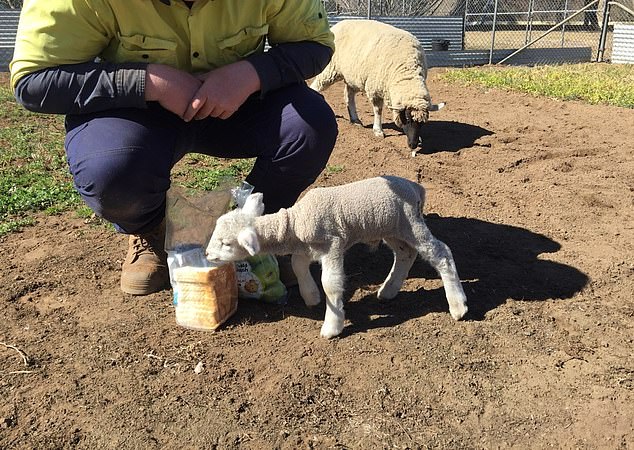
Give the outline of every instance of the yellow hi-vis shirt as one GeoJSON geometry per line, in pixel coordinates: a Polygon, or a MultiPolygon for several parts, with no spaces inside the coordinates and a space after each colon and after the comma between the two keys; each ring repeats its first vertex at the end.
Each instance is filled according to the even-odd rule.
{"type": "Polygon", "coordinates": [[[13,59],[10,64],[11,84],[14,88],[18,80],[25,75],[49,67],[93,61],[97,56],[109,62],[141,62],[166,64],[190,72],[203,72],[234,62],[257,52],[263,52],[266,37],[271,45],[288,42],[313,41],[334,48],[334,41],[321,0],[196,0],[190,10],[181,0],[25,0],[20,18],[13,59]]]}

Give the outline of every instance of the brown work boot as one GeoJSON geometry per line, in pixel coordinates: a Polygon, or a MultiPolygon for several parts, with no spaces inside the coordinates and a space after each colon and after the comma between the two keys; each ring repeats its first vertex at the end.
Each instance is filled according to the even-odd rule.
{"type": "Polygon", "coordinates": [[[147,295],[161,290],[169,286],[169,274],[167,264],[167,255],[164,249],[165,235],[165,221],[164,221],[154,229],[147,233],[129,236],[128,252],[122,266],[121,283],[121,290],[132,295],[147,295]]]}

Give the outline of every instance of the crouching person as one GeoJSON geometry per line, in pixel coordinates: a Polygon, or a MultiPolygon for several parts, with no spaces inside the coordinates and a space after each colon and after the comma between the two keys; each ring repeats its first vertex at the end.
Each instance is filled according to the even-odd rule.
{"type": "Polygon", "coordinates": [[[336,141],[337,127],[334,114],[321,95],[307,87],[305,81],[325,68],[333,53],[333,40],[321,0],[255,0],[247,2],[196,0],[152,0],[148,1],[94,0],[75,2],[68,0],[24,0],[13,59],[10,65],[11,82],[17,101],[30,111],[65,115],[65,149],[74,184],[84,201],[97,215],[113,223],[117,231],[130,235],[128,252],[122,268],[121,289],[128,294],[145,295],[168,287],[169,279],[164,248],[165,200],[172,168],[188,151],[224,158],[257,158],[246,180],[264,195],[268,214],[292,205],[324,168],[336,141]],[[271,48],[264,52],[266,38],[271,48]]]}

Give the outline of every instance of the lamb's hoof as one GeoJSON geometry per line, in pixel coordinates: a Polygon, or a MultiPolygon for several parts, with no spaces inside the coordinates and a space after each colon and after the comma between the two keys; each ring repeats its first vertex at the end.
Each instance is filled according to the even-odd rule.
{"type": "Polygon", "coordinates": [[[416,157],[418,153],[418,152],[417,148],[416,150],[412,150],[411,153],[411,157],[416,157]]]}
{"type": "Polygon", "coordinates": [[[300,295],[304,301],[305,305],[309,307],[312,307],[320,304],[321,300],[320,294],[318,290],[313,290],[303,291],[300,284],[300,295]]]}
{"type": "Polygon", "coordinates": [[[458,306],[450,307],[450,313],[453,318],[453,319],[458,320],[462,319],[466,314],[468,312],[468,308],[466,304],[467,303],[463,303],[458,306]]]}
{"type": "Polygon", "coordinates": [[[311,297],[307,298],[304,298],[304,302],[307,307],[311,308],[320,304],[321,300],[319,296],[319,295],[311,297]]]}
{"type": "Polygon", "coordinates": [[[320,335],[323,338],[330,339],[335,337],[339,335],[343,331],[344,325],[343,321],[339,322],[340,321],[333,321],[333,323],[324,322],[321,328],[320,335]]]}
{"type": "Polygon", "coordinates": [[[349,121],[353,124],[361,125],[362,127],[363,123],[358,119],[352,119],[349,121]]]}
{"type": "Polygon", "coordinates": [[[387,287],[382,287],[377,293],[377,298],[380,300],[390,300],[396,297],[400,291],[400,289],[391,288],[391,289],[387,287]]]}
{"type": "Polygon", "coordinates": [[[373,130],[375,136],[377,137],[384,138],[385,136],[384,132],[381,130],[373,130]]]}

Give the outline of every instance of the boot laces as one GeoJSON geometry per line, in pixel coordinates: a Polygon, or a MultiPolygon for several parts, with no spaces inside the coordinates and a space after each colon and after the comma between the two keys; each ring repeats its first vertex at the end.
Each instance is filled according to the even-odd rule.
{"type": "Polygon", "coordinates": [[[131,246],[134,252],[135,256],[139,256],[143,254],[151,254],[158,255],[163,249],[161,244],[160,237],[157,233],[149,233],[141,235],[133,235],[132,239],[131,246]]]}

